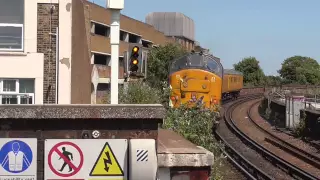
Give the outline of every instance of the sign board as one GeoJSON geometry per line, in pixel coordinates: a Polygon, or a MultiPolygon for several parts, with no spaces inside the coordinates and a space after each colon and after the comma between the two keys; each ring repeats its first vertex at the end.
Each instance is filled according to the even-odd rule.
{"type": "Polygon", "coordinates": [[[0,141],[0,169],[0,180],[9,180],[13,179],[26,180],[37,180],[37,138],[21,138],[17,139],[9,138],[1,138],[0,141]]]}
{"type": "Polygon", "coordinates": [[[128,143],[126,139],[47,139],[45,142],[45,180],[71,179],[69,178],[80,180],[100,180],[102,179],[107,180],[127,180],[127,157],[128,143]]]}

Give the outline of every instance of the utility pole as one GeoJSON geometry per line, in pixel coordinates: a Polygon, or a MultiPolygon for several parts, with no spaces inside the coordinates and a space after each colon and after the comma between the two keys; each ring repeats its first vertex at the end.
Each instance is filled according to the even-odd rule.
{"type": "Polygon", "coordinates": [[[124,7],[124,0],[108,0],[107,3],[107,8],[111,10],[111,31],[110,35],[111,53],[111,104],[118,104],[118,88],[119,68],[119,44],[120,38],[119,40],[120,34],[120,12],[124,7]]]}

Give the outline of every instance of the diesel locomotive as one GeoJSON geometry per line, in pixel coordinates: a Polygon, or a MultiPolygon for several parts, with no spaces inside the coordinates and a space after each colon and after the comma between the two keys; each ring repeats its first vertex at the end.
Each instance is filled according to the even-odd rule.
{"type": "Polygon", "coordinates": [[[170,103],[170,107],[178,107],[182,104],[192,105],[199,104],[203,104],[206,108],[215,109],[219,104],[220,106],[222,100],[237,98],[240,94],[240,92],[243,87],[243,76],[240,72],[230,69],[223,69],[223,65],[211,55],[208,55],[201,53],[192,52],[173,60],[169,68],[169,82],[171,90],[170,103]]]}

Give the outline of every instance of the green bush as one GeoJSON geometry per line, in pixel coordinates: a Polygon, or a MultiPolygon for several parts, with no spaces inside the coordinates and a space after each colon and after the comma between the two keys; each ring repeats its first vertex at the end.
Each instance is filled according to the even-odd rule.
{"type": "Polygon", "coordinates": [[[161,92],[157,89],[151,87],[147,84],[143,82],[139,81],[137,82],[132,82],[128,83],[128,85],[126,89],[125,88],[121,88],[120,90],[119,101],[124,104],[159,104],[161,101],[161,92]]]}
{"type": "Polygon", "coordinates": [[[188,108],[185,106],[181,106],[180,108],[172,109],[168,109],[167,116],[164,122],[164,128],[170,129],[182,135],[187,139],[196,144],[204,147],[209,150],[214,150],[213,143],[212,129],[216,118],[216,112],[204,109],[205,108],[197,107],[188,108]]]}
{"type": "MultiPolygon", "coordinates": [[[[141,81],[137,81],[139,82],[131,82],[126,85],[122,87],[119,87],[119,96],[118,94],[119,100],[119,104],[157,104],[161,103],[161,99],[163,95],[161,93],[158,89],[152,88],[145,83],[141,81]]],[[[105,96],[103,97],[102,104],[110,104],[110,92],[107,92],[105,96]]]]}
{"type": "Polygon", "coordinates": [[[304,111],[301,115],[300,121],[298,125],[294,128],[293,133],[298,137],[304,138],[305,133],[306,129],[306,123],[305,125],[306,118],[306,114],[304,111]]]}
{"type": "Polygon", "coordinates": [[[216,125],[215,121],[219,115],[219,113],[201,107],[201,106],[189,108],[182,105],[181,107],[173,109],[168,109],[167,114],[163,126],[164,128],[172,130],[183,136],[190,141],[195,144],[201,146],[214,153],[215,156],[214,165],[212,168],[211,179],[223,179],[219,172],[222,165],[221,161],[224,157],[220,151],[221,145],[214,140],[213,133],[214,126],[216,125]]]}

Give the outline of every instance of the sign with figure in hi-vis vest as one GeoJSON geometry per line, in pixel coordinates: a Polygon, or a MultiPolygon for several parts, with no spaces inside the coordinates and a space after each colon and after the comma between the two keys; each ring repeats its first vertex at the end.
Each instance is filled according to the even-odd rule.
{"type": "Polygon", "coordinates": [[[0,167],[1,165],[0,172],[0,180],[9,178],[10,179],[14,179],[18,178],[22,180],[27,179],[34,180],[36,179],[37,153],[37,139],[33,138],[28,139],[28,138],[15,139],[7,138],[2,138],[0,141],[0,167]]]}

